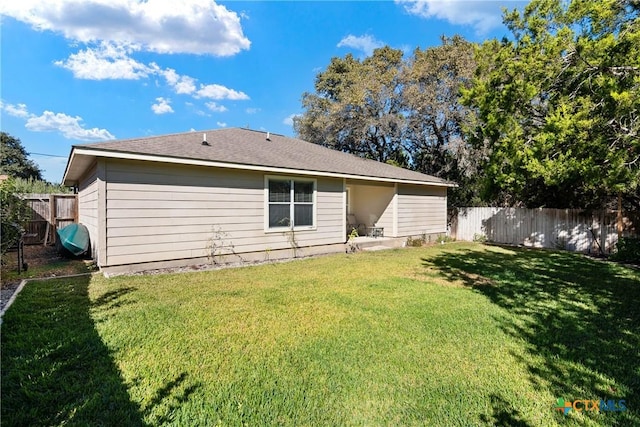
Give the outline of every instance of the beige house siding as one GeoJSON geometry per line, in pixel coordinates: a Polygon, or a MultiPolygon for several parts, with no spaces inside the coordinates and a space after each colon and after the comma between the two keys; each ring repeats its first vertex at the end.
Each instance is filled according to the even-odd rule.
{"type": "MultiPolygon", "coordinates": [[[[265,232],[264,225],[264,173],[226,169],[119,160],[107,160],[105,164],[106,216],[106,257],[104,266],[204,257],[210,253],[212,246],[216,246],[218,254],[241,253],[288,249],[292,247],[292,235],[281,232],[265,232]]],[[[341,179],[318,178],[316,184],[316,229],[307,231],[295,231],[293,238],[303,254],[305,246],[325,245],[343,243],[343,184],[341,179]]]]}
{"type": "Polygon", "coordinates": [[[398,187],[397,202],[398,210],[397,214],[398,228],[398,236],[406,236],[435,233],[442,233],[446,232],[446,215],[447,209],[446,188],[399,184],[398,187]]]}
{"type": "Polygon", "coordinates": [[[78,187],[78,222],[86,226],[90,235],[92,258],[97,259],[98,247],[97,241],[99,235],[98,230],[99,217],[98,210],[98,189],[97,166],[95,163],[87,172],[80,181],[78,187]]]}

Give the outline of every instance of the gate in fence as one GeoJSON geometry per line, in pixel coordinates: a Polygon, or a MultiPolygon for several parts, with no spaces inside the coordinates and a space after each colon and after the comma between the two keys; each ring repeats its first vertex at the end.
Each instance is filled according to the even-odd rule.
{"type": "Polygon", "coordinates": [[[60,229],[77,221],[78,217],[77,206],[77,194],[27,194],[23,196],[31,210],[31,218],[28,223],[26,231],[25,240],[25,244],[51,244],[55,243],[56,237],[56,230],[60,229]]]}

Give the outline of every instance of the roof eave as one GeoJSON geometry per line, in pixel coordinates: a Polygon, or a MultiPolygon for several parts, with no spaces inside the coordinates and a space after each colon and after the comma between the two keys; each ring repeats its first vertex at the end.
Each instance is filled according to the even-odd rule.
{"type": "Polygon", "coordinates": [[[74,181],[69,182],[68,177],[71,165],[74,160],[75,150],[75,146],[72,146],[65,169],[62,180],[62,184],[67,186],[71,186],[75,185],[75,181],[74,181]]]}
{"type": "Polygon", "coordinates": [[[72,182],[76,184],[80,177],[69,176],[72,162],[79,156],[98,157],[160,162],[176,164],[182,164],[198,166],[216,167],[233,169],[258,171],[274,173],[294,174],[303,175],[353,179],[383,182],[424,185],[443,187],[457,187],[457,184],[448,182],[427,181],[393,178],[319,171],[290,168],[235,163],[207,160],[136,153],[123,151],[102,150],[98,149],[80,146],[73,146],[62,183],[72,182]]]}

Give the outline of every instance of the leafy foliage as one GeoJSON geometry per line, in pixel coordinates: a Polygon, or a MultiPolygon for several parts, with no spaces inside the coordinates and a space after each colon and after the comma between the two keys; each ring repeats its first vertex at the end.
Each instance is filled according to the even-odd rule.
{"type": "Polygon", "coordinates": [[[303,94],[302,103],[306,113],[294,120],[294,126],[297,133],[309,141],[335,149],[384,162],[391,160],[405,166],[407,162],[402,144],[404,120],[400,95],[401,83],[402,51],[385,47],[375,50],[372,56],[360,61],[349,54],[344,58],[333,58],[327,69],[317,75],[315,84],[316,94],[308,93],[303,94]]]}
{"type": "Polygon", "coordinates": [[[404,59],[401,51],[386,47],[375,50],[372,56],[361,61],[348,54],[345,58],[333,58],[325,71],[320,72],[316,78],[315,93],[304,93],[302,102],[306,113],[294,120],[295,130],[303,139],[345,152],[434,175],[461,183],[460,196],[450,199],[467,205],[473,193],[473,177],[477,171],[477,159],[483,158],[466,141],[462,132],[463,124],[470,119],[471,110],[460,103],[460,86],[470,83],[475,67],[473,45],[460,37],[442,38],[442,45],[424,50],[416,49],[410,58],[404,59]]]}
{"type": "Polygon", "coordinates": [[[475,70],[474,45],[457,36],[450,39],[442,37],[442,45],[424,50],[416,49],[413,56],[405,66],[403,75],[404,85],[402,94],[407,114],[406,131],[407,149],[411,152],[415,169],[437,175],[454,175],[459,177],[465,173],[462,169],[468,169],[470,159],[466,153],[458,153],[469,149],[465,143],[462,126],[473,112],[459,103],[460,88],[469,84],[475,70]],[[461,159],[460,163],[453,161],[457,158],[461,159]]]}
{"type": "Polygon", "coordinates": [[[5,174],[11,177],[20,178],[42,180],[41,170],[32,160],[28,159],[28,155],[20,140],[4,132],[0,132],[0,147],[1,151],[0,162],[0,174],[5,174]]]}
{"type": "Polygon", "coordinates": [[[620,237],[616,245],[617,250],[615,254],[611,255],[613,259],[618,261],[631,262],[640,264],[640,237],[620,237]]]}
{"type": "Polygon", "coordinates": [[[326,70],[317,75],[315,93],[303,95],[304,114],[295,121],[296,132],[303,138],[335,149],[413,169],[457,182],[460,186],[449,195],[451,206],[493,204],[534,207],[579,208],[600,208],[620,193],[626,207],[640,208],[640,19],[640,2],[635,0],[563,1],[557,0],[534,0],[521,11],[504,12],[504,21],[513,35],[500,41],[490,40],[477,47],[459,37],[443,38],[442,45],[424,50],[416,49],[410,58],[403,59],[401,52],[387,47],[376,50],[372,56],[361,61],[348,54],[345,58],[333,58],[326,70]]]}
{"type": "Polygon", "coordinates": [[[476,46],[457,35],[451,38],[443,37],[441,46],[432,47],[426,50],[416,49],[404,69],[404,80],[403,100],[406,110],[406,147],[412,159],[412,167],[421,172],[445,178],[458,184],[458,188],[452,189],[449,194],[449,206],[458,206],[479,205],[477,182],[483,160],[486,156],[483,147],[470,145],[464,129],[476,120],[474,111],[461,103],[461,89],[469,86],[473,77],[476,66],[474,54],[476,46]]]}
{"type": "Polygon", "coordinates": [[[71,192],[71,188],[64,186],[61,184],[55,184],[40,180],[30,177],[32,178],[18,178],[14,179],[14,184],[16,191],[21,194],[28,194],[32,193],[43,194],[66,194],[71,192]]]}
{"type": "Polygon", "coordinates": [[[505,22],[513,35],[513,40],[487,41],[480,48],[477,56],[479,65],[473,87],[464,91],[465,103],[479,112],[479,122],[471,133],[477,146],[489,146],[491,150],[485,176],[484,198],[498,200],[506,204],[523,204],[531,206],[574,207],[601,207],[611,196],[620,192],[630,201],[636,200],[640,178],[640,116],[640,28],[638,20],[640,3],[630,0],[613,0],[561,2],[557,0],[533,0],[522,13],[515,11],[505,14],[505,22]]]}
{"type": "Polygon", "coordinates": [[[30,214],[25,200],[20,197],[16,190],[13,180],[10,178],[0,182],[0,201],[1,249],[1,254],[4,255],[8,249],[18,242],[23,232],[25,226],[30,214]]]}

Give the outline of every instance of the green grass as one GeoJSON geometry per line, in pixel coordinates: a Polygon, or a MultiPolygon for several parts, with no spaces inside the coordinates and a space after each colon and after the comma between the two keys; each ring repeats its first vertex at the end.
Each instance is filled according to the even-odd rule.
{"type": "Polygon", "coordinates": [[[29,283],[6,314],[2,326],[2,425],[241,425],[607,425],[640,424],[640,272],[562,252],[508,249],[472,244],[451,244],[440,246],[327,257],[246,268],[172,275],[106,278],[94,277],[29,283]],[[552,409],[558,399],[626,399],[627,412],[572,412],[567,417],[552,409]]]}

